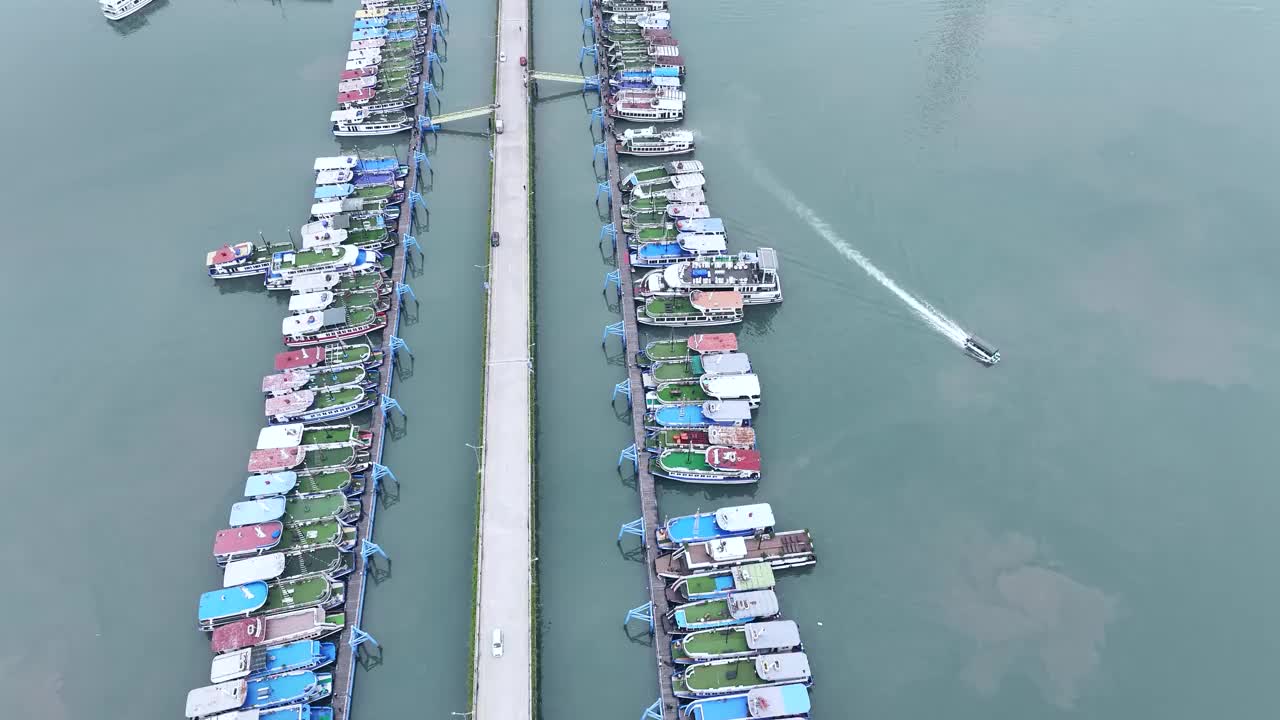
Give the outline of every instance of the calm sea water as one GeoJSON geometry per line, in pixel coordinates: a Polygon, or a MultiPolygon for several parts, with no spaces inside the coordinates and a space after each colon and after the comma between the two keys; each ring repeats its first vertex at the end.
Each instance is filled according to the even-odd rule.
{"type": "MultiPolygon", "coordinates": [[[[1267,77],[1280,59],[1280,7],[1274,3],[938,1],[747,3],[712,0],[673,7],[673,28],[689,65],[689,128],[697,131],[714,210],[727,219],[736,249],[775,246],[782,255],[787,301],[780,309],[750,310],[742,343],[763,378],[766,398],[758,419],[766,476],[757,489],[733,493],[667,484],[660,498],[665,515],[750,501],[772,501],[783,527],[811,527],[822,557],[816,569],[781,580],[783,613],[799,621],[816,677],[814,707],[830,717],[1093,717],[1250,715],[1276,708],[1270,665],[1280,645],[1272,616],[1278,492],[1269,451],[1278,415],[1273,318],[1277,206],[1271,199],[1280,99],[1267,77]],[[904,288],[1002,349],[1005,360],[993,370],[977,366],[850,259],[858,251],[904,288]]],[[[550,716],[638,715],[655,697],[651,648],[622,633],[623,614],[645,600],[642,567],[613,544],[619,524],[638,515],[637,497],[613,469],[630,430],[607,406],[612,387],[624,374],[599,351],[600,331],[617,316],[605,306],[584,108],[573,96],[538,109],[540,508],[543,712],[550,716]]],[[[577,8],[543,4],[536,8],[538,66],[571,70],[580,43],[577,8]]]]}

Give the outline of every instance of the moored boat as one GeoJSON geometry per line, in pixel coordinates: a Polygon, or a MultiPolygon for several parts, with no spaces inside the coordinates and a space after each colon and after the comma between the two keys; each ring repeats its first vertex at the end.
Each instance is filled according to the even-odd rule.
{"type": "Polygon", "coordinates": [[[680,361],[687,360],[696,355],[708,355],[718,353],[736,352],[738,348],[737,337],[732,333],[700,333],[684,338],[649,342],[637,358],[638,365],[646,366],[665,361],[680,361]]]}
{"type": "Polygon", "coordinates": [[[762,393],[758,374],[749,373],[719,374],[706,373],[699,379],[698,386],[703,394],[709,399],[722,400],[746,400],[753,409],[760,407],[762,393]]]}
{"type": "Polygon", "coordinates": [[[278,448],[256,449],[250,452],[248,467],[249,472],[270,474],[286,471],[300,471],[321,472],[338,469],[360,472],[369,468],[370,454],[366,446],[349,443],[344,445],[320,449],[307,449],[299,446],[278,448]]]}
{"type": "Polygon", "coordinates": [[[267,398],[265,402],[265,414],[270,424],[311,423],[347,417],[371,407],[375,404],[378,395],[373,391],[366,391],[360,388],[344,388],[339,390],[329,391],[305,390],[274,397],[267,398]]]}
{"type": "MultiPolygon", "coordinates": [[[[719,377],[748,374],[751,370],[749,358],[745,353],[720,353],[706,356],[695,356],[687,360],[662,362],[647,367],[642,375],[643,383],[646,388],[655,388],[661,385],[672,383],[698,383],[703,376],[719,377]]],[[[706,393],[716,399],[733,399],[716,394],[706,393]]],[[[718,393],[723,389],[716,387],[718,393]]],[[[707,387],[701,389],[706,392],[707,387]]]]}
{"type": "Polygon", "coordinates": [[[783,299],[776,252],[771,248],[760,248],[758,253],[743,252],[729,258],[683,262],[650,271],[642,276],[635,285],[635,299],[640,302],[657,297],[679,297],[697,290],[733,290],[741,294],[744,304],[758,304],[779,303],[783,299]]]}
{"type": "Polygon", "coordinates": [[[651,431],[646,440],[646,448],[652,453],[659,454],[666,449],[705,450],[713,446],[721,446],[746,449],[754,449],[756,445],[756,437],[753,427],[728,427],[712,426],[698,429],[686,428],[668,428],[651,431]]]}
{"type": "Polygon", "coordinates": [[[741,401],[709,401],[700,405],[674,405],[661,407],[646,412],[644,419],[645,427],[652,430],[673,429],[699,429],[720,426],[740,427],[751,425],[751,410],[747,402],[741,401]]]}
{"type": "Polygon", "coordinates": [[[283,522],[269,521],[250,526],[229,528],[216,532],[213,546],[213,554],[216,562],[223,564],[233,560],[260,555],[271,552],[280,544],[284,536],[283,522]]]}
{"type": "Polygon", "coordinates": [[[284,574],[286,563],[286,556],[282,552],[258,556],[229,562],[224,568],[223,588],[227,588],[239,586],[258,581],[268,582],[279,579],[284,574]]]}
{"type": "Polygon", "coordinates": [[[760,453],[755,450],[713,446],[705,450],[667,449],[651,461],[651,470],[656,476],[683,482],[713,484],[747,484],[756,482],[760,479],[761,465],[760,453]]]}
{"type": "Polygon", "coordinates": [[[334,246],[310,250],[277,252],[273,256],[266,282],[267,289],[283,289],[288,288],[293,278],[300,275],[333,271],[340,272],[368,270],[375,271],[382,255],[376,251],[349,246],[334,246]]]}
{"type": "Polygon", "coordinates": [[[211,639],[211,648],[214,653],[230,652],[244,648],[271,646],[287,642],[325,637],[341,631],[345,626],[345,615],[341,613],[327,613],[321,608],[311,608],[268,617],[254,617],[223,625],[214,630],[211,639]]]}
{"type": "Polygon", "coordinates": [[[671,640],[673,662],[683,664],[769,653],[786,652],[796,652],[804,650],[795,621],[785,620],[759,621],[743,625],[699,631],[671,640]]]}
{"type": "Polygon", "coordinates": [[[352,553],[342,551],[334,547],[328,547],[287,556],[284,570],[281,576],[290,577],[320,573],[334,579],[343,577],[354,570],[354,559],[352,553]]]}
{"type": "MultiPolygon", "coordinates": [[[[387,323],[386,314],[379,312],[376,305],[372,306],[350,308],[341,306],[289,316],[282,320],[282,329],[284,344],[290,347],[300,347],[356,338],[384,328],[387,323]]],[[[327,299],[337,300],[333,293],[327,293],[327,299]]]]}
{"type": "Polygon", "coordinates": [[[399,205],[383,199],[347,198],[342,200],[327,201],[313,204],[310,210],[312,218],[317,220],[349,213],[364,215],[373,214],[380,214],[389,219],[398,218],[400,211],[399,205]]]}
{"type": "Polygon", "coordinates": [[[778,686],[756,688],[744,693],[694,700],[680,707],[678,715],[679,720],[804,720],[808,718],[812,704],[805,684],[787,684],[778,686]]]}
{"type": "Polygon", "coordinates": [[[121,20],[141,10],[152,2],[152,0],[99,0],[99,7],[105,17],[110,20],[117,21],[121,20]]]}
{"type": "Polygon", "coordinates": [[[641,311],[637,313],[637,323],[649,325],[677,327],[693,327],[726,325],[741,322],[743,317],[743,296],[735,290],[723,291],[693,291],[688,297],[664,296],[647,299],[641,311]]]}
{"type": "Polygon", "coordinates": [[[394,134],[410,130],[413,126],[413,119],[407,114],[403,112],[371,113],[361,109],[335,110],[331,115],[332,133],[338,137],[359,136],[377,136],[394,134]]]}
{"type": "Polygon", "coordinates": [[[807,686],[813,683],[807,657],[804,652],[759,655],[739,658],[709,661],[690,665],[672,676],[673,693],[679,698],[694,698],[739,693],[762,687],[795,684],[807,686]]]}
{"type": "Polygon", "coordinates": [[[682,154],[694,151],[694,138],[692,132],[685,130],[666,130],[659,132],[653,127],[638,129],[628,129],[614,136],[618,154],[638,156],[654,156],[682,154]]]}
{"type": "Polygon", "coordinates": [[[289,299],[289,311],[295,315],[300,315],[333,308],[345,308],[352,312],[367,308],[383,314],[389,309],[390,299],[375,289],[355,291],[344,291],[322,290],[314,292],[296,293],[289,299]]]}
{"type": "Polygon", "coordinates": [[[661,181],[639,186],[633,189],[629,194],[632,199],[656,198],[658,197],[671,199],[682,196],[682,192],[705,187],[706,181],[705,176],[701,173],[690,173],[664,177],[661,181]]]}
{"type": "Polygon", "coordinates": [[[377,386],[379,375],[377,370],[370,371],[360,366],[341,370],[315,373],[311,373],[301,370],[292,370],[265,376],[261,385],[263,392],[270,395],[278,395],[305,389],[318,390],[326,389],[330,390],[348,387],[361,387],[370,390],[377,386]]]}
{"type": "Polygon", "coordinates": [[[277,354],[274,361],[274,368],[278,371],[301,370],[314,374],[333,372],[355,367],[376,368],[382,364],[384,354],[367,343],[332,343],[285,351],[277,354]]]}
{"type": "MultiPolygon", "coordinates": [[[[720,538],[748,536],[769,531],[773,528],[775,520],[771,505],[767,503],[723,507],[711,512],[701,512],[669,519],[655,531],[657,547],[664,549],[674,549],[683,544],[710,541],[720,538]]],[[[708,433],[750,433],[754,440],[754,434],[750,428],[710,428],[708,433]]],[[[692,431],[677,431],[682,434],[692,431]]]]}
{"type": "Polygon", "coordinates": [[[318,673],[311,671],[301,671],[255,680],[235,680],[192,690],[187,697],[186,718],[201,718],[226,717],[222,714],[242,710],[267,709],[297,703],[308,703],[328,697],[332,689],[332,676],[328,673],[318,673]]]}
{"type": "Polygon", "coordinates": [[[301,640],[282,645],[264,648],[246,648],[215,656],[211,662],[210,681],[215,684],[240,679],[253,680],[293,672],[319,669],[336,661],[336,644],[314,640],[301,640]]]}
{"type": "Polygon", "coordinates": [[[362,426],[348,423],[341,424],[304,426],[299,424],[272,426],[260,430],[257,449],[269,449],[293,447],[299,447],[306,451],[328,449],[352,446],[366,450],[371,444],[374,433],[362,426]]]}
{"type": "Polygon", "coordinates": [[[758,562],[726,569],[710,571],[680,578],[667,586],[665,594],[669,601],[676,604],[723,597],[732,592],[751,590],[772,589],[776,583],[772,566],[765,562],[758,562]]]}
{"type": "Polygon", "coordinates": [[[268,588],[265,582],[259,581],[253,583],[207,592],[201,595],[198,602],[198,625],[201,630],[210,630],[220,625],[257,614],[264,607],[267,600],[268,588]]]}
{"type": "Polygon", "coordinates": [[[673,553],[660,556],[655,560],[655,570],[660,576],[674,579],[694,574],[758,562],[768,562],[775,569],[805,567],[816,563],[816,554],[809,530],[795,530],[774,533],[760,534],[750,538],[738,537],[719,538],[715,540],[685,545],[673,553]]]}
{"type": "Polygon", "coordinates": [[[778,598],[772,589],[733,591],[723,597],[698,600],[680,605],[670,610],[666,618],[671,633],[682,633],[748,623],[757,620],[773,618],[779,614],[778,598]]]}
{"type": "Polygon", "coordinates": [[[244,277],[266,274],[270,268],[273,256],[277,253],[294,249],[292,244],[287,242],[273,243],[255,243],[246,241],[240,243],[225,245],[219,249],[208,253],[206,259],[208,276],[217,279],[244,277]]]}
{"type": "Polygon", "coordinates": [[[281,538],[275,547],[276,551],[292,554],[307,552],[329,547],[335,547],[345,552],[353,549],[357,538],[357,528],[333,520],[327,520],[322,522],[301,526],[291,525],[283,528],[281,538]]]}
{"type": "Polygon", "coordinates": [[[619,119],[640,122],[654,122],[669,123],[678,122],[684,118],[684,101],[665,98],[654,98],[646,100],[611,102],[606,105],[608,113],[611,117],[619,119]]]}

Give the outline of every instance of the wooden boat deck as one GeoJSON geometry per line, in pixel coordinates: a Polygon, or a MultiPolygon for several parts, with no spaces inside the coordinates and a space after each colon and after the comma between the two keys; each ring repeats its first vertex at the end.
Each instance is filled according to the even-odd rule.
{"type": "MultiPolygon", "coordinates": [[[[631,409],[635,445],[639,462],[637,485],[639,491],[645,536],[645,566],[654,622],[654,643],[660,710],[663,720],[677,720],[678,702],[672,690],[670,677],[675,668],[671,656],[670,639],[662,621],[669,609],[664,580],[657,576],[655,568],[658,550],[653,534],[660,525],[655,480],[649,469],[649,455],[645,450],[643,386],[640,368],[635,364],[640,352],[637,308],[634,296],[628,244],[619,236],[616,246],[616,258],[619,271],[628,376],[633,398],[631,409]]],[[[612,224],[621,236],[623,226],[621,212],[624,202],[620,187],[620,167],[616,143],[606,141],[612,224]]],[[[603,63],[607,55],[603,31],[604,26],[599,2],[592,2],[598,56],[603,63]]],[[[606,113],[604,121],[604,138],[612,138],[615,131],[613,119],[606,113]]],[[[608,94],[608,82],[602,84],[602,95],[608,94]]]]}
{"type": "MultiPolygon", "coordinates": [[[[356,666],[356,653],[350,644],[352,628],[361,626],[369,560],[360,553],[364,540],[372,540],[377,503],[374,482],[366,483],[359,498],[364,510],[357,528],[357,545],[354,556],[355,568],[347,580],[346,600],[343,609],[349,622],[336,639],[338,657],[333,670],[332,708],[334,720],[348,720],[350,713],[356,666]]],[[[391,339],[397,332],[400,316],[400,294],[393,292],[387,315],[389,322],[381,341],[381,348],[387,365],[380,377],[378,392],[390,397],[395,359],[391,347],[391,339]]],[[[378,408],[374,408],[371,426],[373,463],[381,463],[385,441],[386,417],[378,408]]],[[[403,187],[416,188],[418,168],[413,156],[422,146],[422,135],[418,127],[411,130],[406,162],[410,165],[403,187]]],[[[387,251],[394,254],[391,283],[399,283],[405,281],[406,251],[402,245],[387,251]]],[[[398,221],[398,238],[411,233],[410,226],[414,211],[407,199],[398,221]]],[[[426,95],[419,92],[414,118],[425,116],[426,95]]],[[[429,55],[424,54],[421,60],[421,72],[425,82],[429,73],[429,55]]],[[[426,13],[427,28],[436,23],[434,3],[426,13]]],[[[430,43],[434,49],[434,36],[430,43]]]]}

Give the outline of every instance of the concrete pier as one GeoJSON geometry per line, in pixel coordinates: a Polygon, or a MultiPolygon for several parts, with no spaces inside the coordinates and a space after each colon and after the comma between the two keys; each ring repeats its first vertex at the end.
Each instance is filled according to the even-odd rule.
{"type": "MultiPolygon", "coordinates": [[[[528,55],[529,0],[498,0],[498,51],[505,54],[505,62],[495,58],[497,75],[495,124],[502,122],[503,132],[495,134],[491,226],[500,239],[498,246],[490,247],[483,434],[481,448],[481,492],[478,534],[478,572],[474,704],[475,719],[527,720],[533,716],[532,673],[533,667],[531,585],[533,568],[531,398],[533,378],[530,356],[531,280],[529,175],[530,165],[528,94],[519,57],[528,55]],[[492,640],[496,630],[502,634],[502,656],[496,658],[492,640]]],[[[474,242],[489,242],[489,238],[475,238],[474,242]]]]}

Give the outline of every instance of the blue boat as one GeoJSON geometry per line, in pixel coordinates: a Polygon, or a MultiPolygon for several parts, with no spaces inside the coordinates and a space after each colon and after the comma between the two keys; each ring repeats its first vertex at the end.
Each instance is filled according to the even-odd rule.
{"type": "Polygon", "coordinates": [[[728,537],[750,536],[762,532],[770,532],[775,521],[770,503],[762,503],[739,506],[728,506],[711,512],[699,513],[672,518],[655,531],[659,549],[676,549],[679,545],[728,537]]]}
{"type": "Polygon", "coordinates": [[[377,28],[355,30],[352,35],[352,41],[356,41],[373,39],[386,38],[388,33],[385,29],[377,28]]]}
{"type": "Polygon", "coordinates": [[[329,200],[345,198],[350,195],[353,190],[353,186],[348,183],[342,184],[317,186],[314,191],[314,199],[319,200],[329,200]]]}
{"type": "Polygon", "coordinates": [[[416,40],[418,37],[418,31],[410,29],[408,30],[400,30],[387,32],[386,36],[387,42],[394,42],[410,40],[416,40]]]}
{"type": "MultiPolygon", "coordinates": [[[[772,589],[729,592],[725,597],[695,601],[679,606],[669,612],[669,618],[674,625],[673,632],[686,632],[734,626],[776,617],[780,610],[776,594],[772,589]]],[[[767,580],[772,583],[772,572],[767,580]]]]}
{"type": "Polygon", "coordinates": [[[388,24],[388,20],[385,16],[380,18],[370,18],[358,19],[353,22],[353,29],[358,30],[376,28],[383,28],[388,24]]]}
{"type": "Polygon", "coordinates": [[[301,671],[248,682],[246,692],[245,703],[242,707],[246,709],[257,708],[269,708],[283,705],[314,702],[328,697],[332,689],[332,676],[328,673],[316,673],[312,671],[301,671]]]}
{"type": "Polygon", "coordinates": [[[257,524],[279,519],[284,515],[286,503],[284,496],[274,496],[239,502],[232,505],[229,516],[229,526],[238,527],[257,524]]]}
{"type": "Polygon", "coordinates": [[[268,588],[265,582],[258,581],[239,586],[206,592],[200,596],[198,604],[198,622],[200,629],[205,630],[242,618],[247,617],[262,607],[267,601],[268,588]]]}
{"type": "Polygon", "coordinates": [[[631,256],[631,264],[636,267],[659,267],[697,259],[702,256],[724,253],[727,249],[727,240],[723,234],[713,233],[680,233],[674,242],[653,241],[643,243],[631,256]]]}
{"type": "Polygon", "coordinates": [[[700,405],[672,405],[660,407],[645,415],[645,427],[650,428],[703,428],[713,426],[750,426],[751,419],[749,402],[744,400],[728,400],[724,401],[708,401],[700,405]]]}
{"type": "Polygon", "coordinates": [[[333,720],[333,711],[331,707],[323,706],[299,705],[292,705],[259,712],[256,716],[256,720],[333,720]]]}
{"type": "Polygon", "coordinates": [[[731,720],[794,719],[808,718],[811,705],[807,689],[802,683],[750,690],[746,693],[717,698],[697,700],[684,705],[679,712],[680,720],[731,720]]]}
{"type": "Polygon", "coordinates": [[[286,644],[263,648],[257,647],[244,648],[236,651],[215,656],[211,665],[210,681],[217,683],[243,679],[251,681],[288,673],[318,669],[334,662],[336,658],[336,646],[332,643],[326,643],[313,640],[304,640],[286,644]]]}

